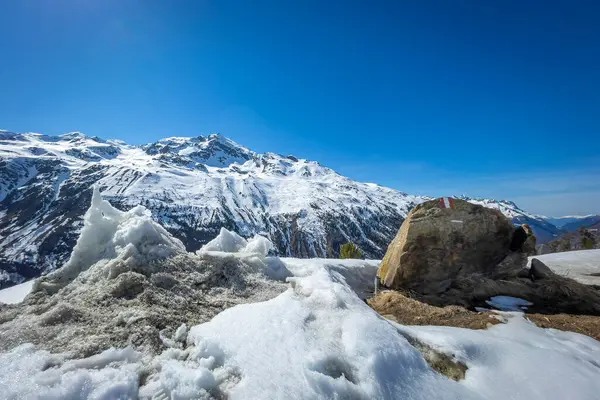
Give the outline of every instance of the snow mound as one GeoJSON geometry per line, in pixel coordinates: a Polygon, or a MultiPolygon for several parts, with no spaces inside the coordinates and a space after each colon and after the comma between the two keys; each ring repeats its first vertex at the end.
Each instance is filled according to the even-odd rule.
{"type": "Polygon", "coordinates": [[[237,253],[247,253],[256,254],[265,257],[273,247],[272,242],[263,236],[256,235],[248,241],[236,233],[223,228],[221,228],[219,235],[202,247],[199,251],[199,253],[204,253],[214,251],[218,252],[237,253]]]}
{"type": "Polygon", "coordinates": [[[142,206],[137,206],[128,211],[124,212],[112,207],[108,201],[102,199],[97,186],[93,192],[91,205],[84,217],[84,227],[67,263],[59,269],[36,281],[32,291],[44,290],[50,293],[56,292],[83,272],[88,270],[92,265],[102,264],[101,268],[95,268],[96,273],[110,277],[114,277],[123,272],[154,261],[170,257],[176,254],[185,252],[185,248],[182,242],[172,236],[161,226],[152,220],[150,211],[142,206]]]}
{"type": "Polygon", "coordinates": [[[142,397],[150,397],[159,392],[167,398],[190,398],[192,393],[201,393],[218,398],[223,395],[231,399],[318,399],[322,398],[377,399],[561,399],[565,398],[594,399],[600,388],[599,375],[600,343],[583,335],[538,328],[517,314],[504,314],[508,322],[486,331],[472,331],[467,329],[428,327],[407,327],[390,322],[382,318],[360,300],[340,275],[328,268],[316,268],[306,276],[288,278],[291,288],[277,297],[266,302],[236,306],[221,313],[209,322],[192,327],[187,339],[189,346],[184,352],[169,352],[162,355],[163,371],[152,375],[141,389],[142,397]],[[464,381],[455,382],[433,371],[418,350],[409,343],[409,337],[467,365],[468,370],[464,381]]]}
{"type": "Polygon", "coordinates": [[[68,352],[70,357],[80,357],[98,353],[111,346],[117,348],[133,345],[148,355],[155,355],[165,347],[179,343],[188,330],[183,328],[171,339],[171,334],[183,324],[190,325],[208,321],[222,310],[241,303],[261,301],[273,298],[288,288],[284,281],[290,274],[280,259],[263,256],[270,243],[259,237],[243,242],[251,251],[236,254],[219,252],[187,253],[181,243],[151,219],[150,212],[139,206],[125,212],[116,209],[102,199],[96,189],[79,239],[68,262],[60,269],[36,281],[33,290],[20,305],[0,309],[0,351],[7,350],[24,343],[32,343],[52,352],[68,352]]]}

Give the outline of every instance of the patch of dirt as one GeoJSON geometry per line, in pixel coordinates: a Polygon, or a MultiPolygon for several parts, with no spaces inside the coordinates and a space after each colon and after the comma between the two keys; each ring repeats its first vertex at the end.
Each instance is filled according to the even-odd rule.
{"type": "Polygon", "coordinates": [[[385,291],[368,300],[368,304],[376,311],[386,318],[404,325],[426,325],[449,326],[472,329],[486,329],[490,324],[494,325],[501,322],[495,314],[487,312],[473,312],[459,306],[452,306],[438,307],[427,304],[411,298],[399,292],[393,291],[385,291]]]}
{"type": "Polygon", "coordinates": [[[535,323],[538,327],[545,328],[551,328],[566,331],[576,332],[593,338],[600,341],[600,317],[596,316],[561,314],[550,315],[540,314],[526,314],[527,318],[535,323]]]}
{"type": "Polygon", "coordinates": [[[441,352],[422,342],[411,336],[401,333],[413,347],[419,351],[425,360],[433,370],[453,380],[458,381],[464,379],[468,368],[465,364],[459,361],[455,360],[454,356],[449,355],[441,352]]]}
{"type": "MultiPolygon", "coordinates": [[[[400,292],[392,291],[383,291],[376,296],[368,300],[368,304],[376,311],[384,317],[404,325],[426,325],[449,326],[472,329],[485,329],[491,326],[502,322],[494,312],[475,312],[459,306],[451,306],[439,307],[420,302],[400,292]]],[[[600,341],[600,317],[596,316],[564,314],[540,314],[534,313],[524,315],[539,327],[557,329],[563,331],[570,331],[586,335],[600,341]]]]}

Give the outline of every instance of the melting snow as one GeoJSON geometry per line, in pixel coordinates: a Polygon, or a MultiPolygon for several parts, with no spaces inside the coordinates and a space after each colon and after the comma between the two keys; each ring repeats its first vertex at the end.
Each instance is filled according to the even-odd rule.
{"type": "MultiPolygon", "coordinates": [[[[168,399],[226,398],[235,399],[409,399],[596,399],[600,389],[600,343],[586,336],[537,327],[522,318],[522,314],[504,313],[507,323],[479,331],[445,327],[408,327],[388,321],[369,308],[361,298],[371,290],[377,262],[358,260],[305,260],[265,257],[269,244],[259,237],[247,241],[228,231],[223,231],[204,253],[219,258],[257,259],[268,270],[276,266],[288,274],[289,289],[268,301],[237,305],[220,313],[208,322],[192,326],[180,325],[171,337],[161,336],[165,349],[160,355],[129,347],[111,348],[88,358],[70,359],[64,354],[53,354],[26,344],[0,354],[0,393],[10,398],[168,399]],[[468,366],[465,380],[455,382],[433,371],[406,337],[412,337],[468,366]]],[[[181,251],[181,243],[153,224],[143,208],[118,213],[96,194],[83,230],[69,263],[52,278],[60,283],[76,274],[110,273],[112,266],[134,264],[152,257],[167,257],[181,251]]],[[[91,281],[78,278],[63,290],[91,281]]],[[[137,318],[133,315],[118,315],[125,319],[137,318]]]]}
{"type": "Polygon", "coordinates": [[[103,199],[95,186],[91,205],[84,217],[84,225],[79,238],[68,262],[61,268],[36,281],[33,290],[35,291],[43,289],[50,292],[57,291],[93,265],[99,262],[105,262],[104,270],[108,276],[116,276],[125,268],[130,269],[138,265],[148,264],[152,261],[166,258],[185,251],[184,245],[170,234],[160,225],[152,221],[149,211],[140,205],[126,212],[122,212],[111,206],[109,202],[103,199]]]}
{"type": "Polygon", "coordinates": [[[522,311],[527,310],[527,307],[534,304],[524,299],[508,296],[493,296],[490,300],[486,301],[488,305],[502,311],[522,311]]]}

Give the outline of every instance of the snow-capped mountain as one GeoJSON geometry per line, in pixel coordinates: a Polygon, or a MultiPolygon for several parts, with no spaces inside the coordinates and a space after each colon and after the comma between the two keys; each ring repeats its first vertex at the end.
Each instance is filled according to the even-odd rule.
{"type": "MultiPolygon", "coordinates": [[[[194,251],[217,235],[221,226],[247,237],[261,233],[274,242],[279,255],[301,257],[332,257],[339,255],[339,245],[349,241],[356,243],[366,258],[381,258],[411,207],[429,198],[410,195],[374,184],[353,181],[316,162],[272,153],[258,154],[218,134],[190,138],[172,137],[142,146],[132,146],[118,140],[107,140],[78,133],[52,136],[31,133],[23,134],[0,131],[0,287],[10,285],[55,269],[67,260],[82,225],[82,217],[89,206],[93,185],[98,185],[102,195],[117,207],[125,210],[141,204],[151,210],[153,218],[184,243],[188,251],[194,251]]],[[[487,200],[471,200],[499,210],[516,221],[532,223],[535,230],[552,232],[555,227],[519,209],[512,203],[487,200]]]]}
{"type": "Polygon", "coordinates": [[[586,216],[575,216],[553,217],[544,217],[544,219],[553,224],[565,232],[571,232],[576,230],[582,227],[589,227],[600,222],[600,215],[588,215],[586,216]]]}
{"type": "Polygon", "coordinates": [[[217,235],[222,226],[246,236],[261,233],[276,243],[278,254],[301,257],[337,255],[341,244],[351,240],[359,246],[367,258],[381,257],[409,210],[424,199],[373,184],[355,182],[315,162],[270,153],[258,154],[220,135],[190,138],[173,137],[142,146],[131,146],[124,143],[73,133],[55,137],[36,134],[16,134],[4,131],[0,135],[0,265],[5,283],[15,283],[54,269],[66,262],[81,227],[82,216],[89,205],[92,185],[98,185],[103,196],[123,210],[142,204],[152,211],[152,216],[183,242],[191,252],[217,235]]]}
{"type": "Polygon", "coordinates": [[[516,224],[529,224],[532,228],[536,236],[538,244],[543,244],[555,239],[563,233],[562,231],[542,216],[538,216],[524,211],[517,206],[514,202],[506,200],[497,200],[478,198],[471,198],[463,196],[457,196],[472,203],[481,205],[490,208],[497,209],[512,220],[516,224]]]}

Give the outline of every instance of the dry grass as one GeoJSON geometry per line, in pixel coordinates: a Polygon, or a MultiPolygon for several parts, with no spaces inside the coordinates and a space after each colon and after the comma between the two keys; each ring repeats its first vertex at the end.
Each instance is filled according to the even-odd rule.
{"type": "Polygon", "coordinates": [[[396,291],[385,291],[367,301],[372,308],[383,316],[405,325],[427,325],[450,326],[473,329],[486,329],[489,324],[496,324],[501,322],[491,313],[485,313],[473,312],[459,306],[436,307],[408,297],[396,291]]]}
{"type": "MultiPolygon", "coordinates": [[[[390,319],[404,325],[426,325],[449,326],[472,329],[484,329],[501,322],[492,312],[476,312],[457,306],[436,307],[408,297],[397,291],[385,291],[368,300],[368,304],[376,311],[386,318],[390,319]]],[[[585,315],[559,314],[548,315],[544,314],[526,314],[526,317],[540,327],[576,332],[600,340],[600,317],[585,315]]]]}
{"type": "Polygon", "coordinates": [[[552,328],[564,331],[570,331],[586,335],[600,341],[600,317],[596,316],[581,315],[563,314],[548,315],[540,314],[527,314],[526,317],[532,321],[538,326],[544,328],[552,328]]]}

